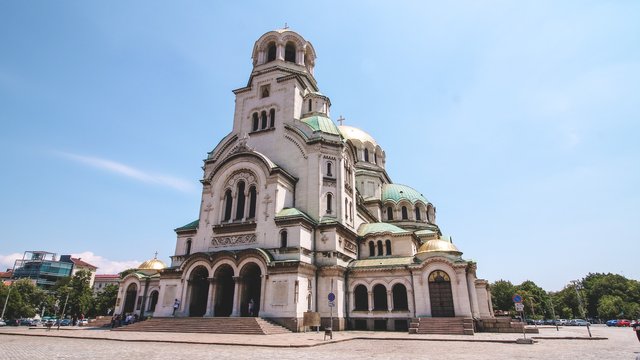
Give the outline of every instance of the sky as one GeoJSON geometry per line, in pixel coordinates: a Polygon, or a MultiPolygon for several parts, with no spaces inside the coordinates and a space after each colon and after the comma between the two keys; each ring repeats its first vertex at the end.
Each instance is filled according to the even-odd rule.
{"type": "Polygon", "coordinates": [[[328,1],[323,3],[224,1],[27,1],[0,1],[0,269],[9,268],[24,251],[39,250],[75,255],[99,267],[98,273],[116,273],[155,256],[169,264],[175,248],[175,229],[198,218],[203,159],[232,128],[235,89],[246,85],[252,68],[251,53],[255,41],[264,33],[287,25],[312,43],[317,53],[315,76],[321,91],[332,99],[331,117],[345,116],[345,125],[359,127],[373,136],[386,152],[386,169],[393,182],[413,186],[437,207],[437,223],[464,255],[478,263],[478,276],[493,282],[502,278],[517,284],[528,279],[554,292],[592,272],[613,272],[639,281],[640,205],[640,61],[640,1],[328,1]]]}

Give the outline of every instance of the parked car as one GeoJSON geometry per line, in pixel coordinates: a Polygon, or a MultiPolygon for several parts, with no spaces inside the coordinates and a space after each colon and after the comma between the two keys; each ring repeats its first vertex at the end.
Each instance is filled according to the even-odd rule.
{"type": "Polygon", "coordinates": [[[548,319],[544,320],[544,325],[555,325],[555,320],[553,319],[548,319]]]}
{"type": "Polygon", "coordinates": [[[69,319],[60,319],[62,320],[57,320],[54,325],[59,326],[57,325],[64,326],[70,326],[71,324],[71,320],[69,319]]]}
{"type": "Polygon", "coordinates": [[[620,319],[619,321],[618,319],[616,326],[621,327],[629,327],[631,324],[630,320],[624,319],[620,319]]]}
{"type": "Polygon", "coordinates": [[[562,326],[567,325],[568,321],[565,319],[557,319],[556,321],[556,325],[558,325],[562,326]]]}
{"type": "Polygon", "coordinates": [[[587,321],[582,319],[574,319],[570,321],[573,322],[572,326],[587,326],[591,324],[587,321]]]}
{"type": "Polygon", "coordinates": [[[0,321],[0,326],[6,326],[7,325],[6,322],[4,322],[1,318],[0,321]]]}
{"type": "Polygon", "coordinates": [[[79,319],[77,323],[78,326],[87,326],[88,324],[88,320],[86,319],[79,319]]]}
{"type": "Polygon", "coordinates": [[[617,325],[618,320],[616,319],[611,319],[613,320],[608,320],[606,323],[606,325],[610,327],[614,326],[618,326],[617,325]]]}

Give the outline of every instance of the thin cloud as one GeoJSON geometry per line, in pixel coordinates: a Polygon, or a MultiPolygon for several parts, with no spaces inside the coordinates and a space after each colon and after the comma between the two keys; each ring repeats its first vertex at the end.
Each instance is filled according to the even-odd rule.
{"type": "Polygon", "coordinates": [[[184,192],[192,192],[196,189],[193,184],[183,179],[160,174],[149,173],[115,161],[95,157],[87,156],[64,152],[57,151],[56,153],[70,160],[96,168],[120,175],[142,182],[150,184],[155,184],[172,188],[184,192]]]}
{"type": "Polygon", "coordinates": [[[99,274],[116,274],[130,268],[137,268],[141,263],[141,261],[135,260],[116,261],[107,259],[101,256],[89,251],[84,251],[86,252],[71,254],[75,258],[79,258],[83,261],[95,266],[98,268],[96,272],[99,274]]]}
{"type": "Polygon", "coordinates": [[[22,253],[12,253],[14,254],[10,254],[6,255],[0,254],[0,271],[5,271],[8,269],[12,269],[14,266],[16,260],[21,259],[22,259],[24,254],[22,253]]]}

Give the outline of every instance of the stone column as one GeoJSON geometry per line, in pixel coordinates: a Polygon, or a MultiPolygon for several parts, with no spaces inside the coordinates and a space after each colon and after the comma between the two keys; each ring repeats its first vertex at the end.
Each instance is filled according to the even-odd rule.
{"type": "Polygon", "coordinates": [[[388,310],[390,313],[393,309],[393,299],[392,292],[391,290],[387,290],[387,296],[388,310]]]}
{"type": "MultiPolygon", "coordinates": [[[[457,316],[461,316],[468,317],[472,316],[471,307],[468,289],[467,284],[466,271],[463,267],[462,269],[459,268],[455,270],[455,283],[456,291],[452,294],[454,294],[454,309],[456,309],[455,314],[457,316]]],[[[452,280],[452,289],[454,285],[452,280]]]]}
{"type": "Polygon", "coordinates": [[[369,312],[372,312],[374,307],[373,297],[373,293],[372,291],[368,291],[368,308],[369,312]]]}
{"type": "Polygon", "coordinates": [[[242,280],[243,279],[239,276],[234,276],[233,279],[235,284],[234,285],[234,299],[232,312],[231,317],[236,317],[240,316],[240,305],[241,307],[240,300],[240,288],[242,280]]]}
{"type": "Polygon", "coordinates": [[[214,310],[215,298],[215,277],[211,277],[207,279],[209,282],[209,289],[208,293],[207,302],[206,312],[204,316],[205,317],[211,317],[215,316],[214,310]]]}
{"type": "Polygon", "coordinates": [[[472,316],[476,317],[480,316],[477,294],[475,287],[475,284],[474,277],[471,273],[467,273],[466,280],[467,278],[467,286],[470,297],[470,301],[472,316]]]}
{"type": "Polygon", "coordinates": [[[276,45],[276,60],[279,60],[284,61],[284,58],[285,44],[281,42],[278,42],[276,45]]]}
{"type": "Polygon", "coordinates": [[[259,311],[255,316],[259,317],[262,312],[264,311],[264,307],[266,295],[266,282],[268,278],[268,274],[264,274],[260,276],[261,280],[261,284],[260,285],[261,289],[259,307],[259,311]]]}
{"type": "Polygon", "coordinates": [[[300,48],[297,51],[296,60],[296,64],[304,66],[305,65],[304,60],[304,49],[300,48]]]}

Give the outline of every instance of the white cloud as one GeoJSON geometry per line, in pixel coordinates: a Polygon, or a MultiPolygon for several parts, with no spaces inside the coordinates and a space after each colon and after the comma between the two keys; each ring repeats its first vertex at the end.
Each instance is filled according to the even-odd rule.
{"type": "Polygon", "coordinates": [[[146,183],[162,185],[184,192],[191,192],[195,190],[194,185],[190,182],[183,179],[165,175],[149,173],[115,161],[94,157],[75,154],[64,152],[56,151],[56,153],[66,158],[89,166],[121,175],[133,179],[146,183]]]}
{"type": "Polygon", "coordinates": [[[94,266],[98,267],[97,272],[99,274],[116,274],[124,270],[131,268],[137,268],[141,263],[141,261],[135,260],[116,261],[110,260],[98,255],[96,255],[92,252],[88,251],[84,251],[86,252],[71,254],[75,258],[80,258],[84,261],[94,266]]]}
{"type": "Polygon", "coordinates": [[[0,254],[0,271],[5,271],[8,269],[12,269],[17,259],[22,259],[24,254],[22,253],[14,253],[12,254],[4,255],[0,254]]]}

